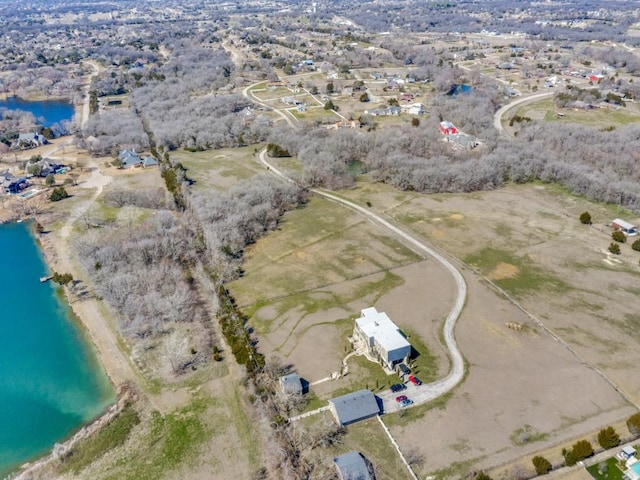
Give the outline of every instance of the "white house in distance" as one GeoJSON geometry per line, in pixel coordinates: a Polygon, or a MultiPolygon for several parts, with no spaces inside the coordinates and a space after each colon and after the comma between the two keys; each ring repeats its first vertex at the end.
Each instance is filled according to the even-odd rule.
{"type": "Polygon", "coordinates": [[[379,312],[373,307],[361,310],[361,317],[355,320],[355,325],[353,334],[354,340],[363,342],[366,346],[368,353],[375,358],[388,370],[393,370],[395,365],[406,362],[410,356],[411,352],[411,345],[402,334],[396,324],[383,312],[379,312]]]}

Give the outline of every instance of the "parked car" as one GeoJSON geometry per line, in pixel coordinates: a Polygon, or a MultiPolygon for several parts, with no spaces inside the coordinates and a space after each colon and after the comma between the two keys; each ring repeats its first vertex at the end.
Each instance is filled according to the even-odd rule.
{"type": "Polygon", "coordinates": [[[407,400],[407,397],[405,395],[401,395],[395,398],[396,402],[401,403],[407,400]]]}
{"type": "Polygon", "coordinates": [[[409,375],[411,372],[411,370],[403,363],[402,363],[398,365],[398,367],[401,373],[405,375],[409,375]]]}
{"type": "Polygon", "coordinates": [[[415,386],[419,386],[423,384],[419,378],[412,375],[409,376],[409,381],[411,381],[415,386]]]}
{"type": "Polygon", "coordinates": [[[413,402],[411,399],[405,398],[406,399],[400,402],[400,406],[403,408],[408,406],[414,403],[413,402]]]}
{"type": "Polygon", "coordinates": [[[404,390],[407,388],[405,384],[395,384],[390,386],[390,388],[393,393],[396,393],[404,390]]]}

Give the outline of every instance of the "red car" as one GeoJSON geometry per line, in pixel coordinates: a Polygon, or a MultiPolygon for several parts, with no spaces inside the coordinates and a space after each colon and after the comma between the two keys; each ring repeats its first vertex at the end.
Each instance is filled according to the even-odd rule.
{"type": "Polygon", "coordinates": [[[408,399],[407,398],[405,395],[401,395],[395,398],[396,402],[400,403],[408,399]]]}
{"type": "Polygon", "coordinates": [[[415,386],[419,386],[423,384],[419,378],[412,375],[409,376],[409,381],[411,381],[415,386]]]}

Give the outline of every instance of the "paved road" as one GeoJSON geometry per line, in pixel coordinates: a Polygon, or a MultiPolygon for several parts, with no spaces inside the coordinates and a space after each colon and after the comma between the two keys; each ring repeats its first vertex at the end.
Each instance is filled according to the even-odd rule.
{"type": "MultiPolygon", "coordinates": [[[[321,189],[311,189],[313,193],[326,199],[348,207],[375,224],[384,228],[409,247],[420,254],[430,256],[443,265],[452,276],[455,282],[457,291],[455,302],[445,321],[443,332],[446,346],[451,360],[451,369],[446,377],[430,384],[424,384],[418,388],[410,384],[407,390],[402,392],[414,401],[415,406],[435,399],[451,390],[461,381],[464,375],[464,364],[462,355],[457,345],[454,334],[455,325],[464,306],[466,295],[466,282],[456,267],[442,255],[406,231],[391,223],[369,209],[356,204],[337,195],[321,189]]],[[[383,400],[385,412],[392,412],[401,409],[395,399],[398,394],[386,391],[377,395],[383,400]]],[[[266,148],[259,153],[259,161],[274,175],[290,183],[296,183],[278,169],[269,163],[266,158],[266,148]]]]}
{"type": "Polygon", "coordinates": [[[266,103],[261,101],[250,92],[250,89],[261,83],[268,83],[266,82],[258,82],[260,83],[250,85],[243,89],[242,93],[245,98],[252,102],[265,108],[273,111],[278,114],[288,123],[290,127],[293,127],[293,123],[291,119],[287,114],[276,108],[266,103]]]}
{"type": "Polygon", "coordinates": [[[525,97],[521,97],[509,103],[498,110],[494,115],[494,126],[501,134],[504,130],[502,123],[502,118],[507,111],[519,105],[532,101],[534,101],[553,96],[555,92],[551,91],[549,92],[545,92],[525,97]]]}

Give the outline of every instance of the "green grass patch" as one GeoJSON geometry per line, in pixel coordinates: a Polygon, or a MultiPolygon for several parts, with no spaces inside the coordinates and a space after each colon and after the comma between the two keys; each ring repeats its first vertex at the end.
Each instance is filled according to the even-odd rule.
{"type": "Polygon", "coordinates": [[[397,452],[376,419],[372,419],[367,421],[358,423],[347,427],[347,433],[344,438],[343,445],[334,450],[334,456],[340,455],[350,450],[355,450],[361,453],[377,467],[376,476],[376,480],[408,480],[411,478],[408,473],[407,469],[401,461],[397,452]]]}
{"type": "Polygon", "coordinates": [[[362,389],[368,389],[375,393],[387,390],[393,384],[402,383],[397,374],[387,375],[379,364],[370,361],[363,356],[354,356],[348,359],[349,373],[346,378],[350,380],[350,384],[331,392],[328,397],[333,398],[362,389]]]}
{"type": "Polygon", "coordinates": [[[187,176],[196,182],[193,187],[196,191],[213,187],[224,191],[239,181],[248,179],[265,170],[254,160],[254,156],[263,146],[259,144],[242,147],[206,150],[198,152],[191,152],[184,150],[179,150],[172,153],[172,160],[180,162],[187,170],[187,176]]]}
{"type": "Polygon", "coordinates": [[[482,458],[473,459],[455,462],[445,468],[432,472],[428,474],[436,480],[448,480],[466,478],[466,476],[481,459],[482,458]]]}
{"type": "Polygon", "coordinates": [[[587,472],[596,480],[623,480],[623,473],[619,467],[617,459],[613,457],[606,460],[606,466],[602,473],[600,473],[600,463],[598,463],[586,468],[587,472]]]}
{"type": "Polygon", "coordinates": [[[543,441],[548,438],[548,434],[546,433],[537,432],[531,425],[527,424],[515,430],[513,434],[509,437],[514,445],[519,446],[526,445],[534,442],[543,441]]]}
{"type": "Polygon", "coordinates": [[[407,339],[412,346],[411,368],[413,373],[419,377],[424,383],[429,383],[437,379],[438,367],[438,358],[432,354],[427,346],[423,341],[420,336],[411,329],[402,328],[401,330],[405,333],[407,339]]]}
{"type": "Polygon", "coordinates": [[[140,419],[132,404],[128,403],[124,408],[121,413],[99,431],[97,434],[90,436],[74,445],[69,454],[61,464],[59,469],[61,473],[72,472],[77,475],[81,470],[93,462],[99,457],[112,449],[124,444],[130,433],[133,428],[140,423],[140,419]]]}
{"type": "Polygon", "coordinates": [[[510,278],[497,278],[493,280],[495,284],[516,297],[521,298],[526,294],[538,291],[545,291],[559,294],[569,292],[569,287],[565,282],[534,264],[528,256],[517,257],[509,252],[490,247],[486,247],[478,252],[468,256],[464,259],[466,263],[480,270],[483,275],[490,276],[500,264],[508,264],[518,269],[510,278]]]}
{"type": "Polygon", "coordinates": [[[141,440],[136,450],[127,458],[122,458],[107,478],[115,480],[129,479],[134,480],[138,479],[153,480],[165,478],[168,472],[197,457],[200,444],[209,437],[210,432],[204,420],[204,416],[213,400],[206,397],[195,397],[189,405],[165,415],[157,411],[152,412],[149,427],[149,431],[141,440]]]}
{"type": "Polygon", "coordinates": [[[254,426],[243,407],[244,403],[241,397],[242,393],[237,386],[234,397],[227,404],[230,411],[230,417],[234,421],[239,438],[242,443],[242,450],[243,454],[248,460],[249,465],[252,471],[260,466],[261,458],[261,447],[260,442],[254,431],[254,426]]]}

